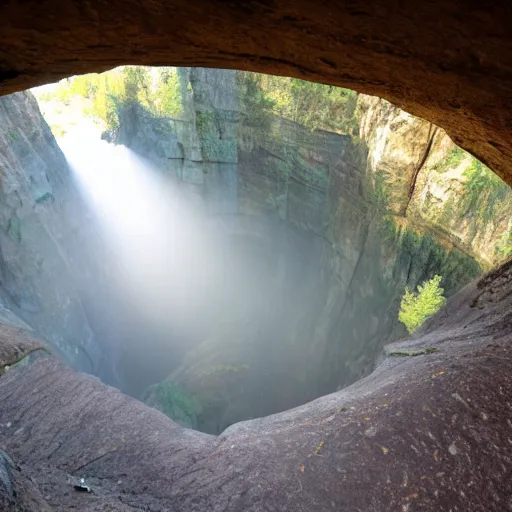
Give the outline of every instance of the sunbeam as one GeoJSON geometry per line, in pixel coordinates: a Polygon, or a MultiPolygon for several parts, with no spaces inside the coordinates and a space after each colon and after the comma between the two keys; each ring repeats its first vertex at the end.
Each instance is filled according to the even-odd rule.
{"type": "Polygon", "coordinates": [[[142,311],[156,322],[178,324],[189,329],[198,324],[197,316],[204,318],[211,309],[211,302],[218,304],[220,294],[226,291],[226,282],[221,278],[223,265],[219,246],[200,215],[169,180],[153,167],[124,146],[114,146],[101,139],[94,124],[83,122],[68,133],[61,141],[61,146],[75,175],[80,190],[94,213],[114,256],[120,284],[142,311]]]}

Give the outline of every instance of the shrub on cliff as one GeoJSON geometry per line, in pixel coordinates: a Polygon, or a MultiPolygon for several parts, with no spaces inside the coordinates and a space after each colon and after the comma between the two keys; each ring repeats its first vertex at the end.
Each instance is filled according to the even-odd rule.
{"type": "Polygon", "coordinates": [[[187,392],[184,388],[169,380],[165,380],[150,387],[147,391],[144,401],[162,412],[179,424],[186,427],[193,428],[197,428],[197,417],[202,410],[202,405],[200,400],[195,396],[187,392]]]}
{"type": "Polygon", "coordinates": [[[436,274],[432,279],[426,281],[417,287],[417,292],[410,292],[407,286],[402,297],[400,309],[398,318],[406,327],[409,333],[415,332],[425,321],[428,318],[434,314],[445,304],[446,300],[443,294],[444,290],[440,285],[442,277],[436,274]]]}

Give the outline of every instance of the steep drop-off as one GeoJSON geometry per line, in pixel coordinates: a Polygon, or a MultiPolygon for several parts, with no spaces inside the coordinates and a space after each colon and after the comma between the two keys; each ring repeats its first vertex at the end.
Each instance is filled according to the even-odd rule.
{"type": "Polygon", "coordinates": [[[102,350],[92,331],[82,300],[81,285],[91,277],[90,270],[95,265],[82,235],[88,231],[88,219],[86,209],[75,187],[67,163],[50,130],[40,113],[36,100],[29,91],[0,98],[0,305],[2,321],[30,327],[54,349],[63,359],[76,368],[90,372],[101,372],[102,350]]]}
{"type": "MultiPolygon", "coordinates": [[[[512,465],[510,437],[510,405],[512,398],[510,345],[512,293],[511,263],[464,288],[429,322],[415,340],[405,340],[388,348],[389,355],[373,374],[347,388],[285,413],[236,424],[218,437],[184,429],[160,413],[86,375],[76,373],[55,359],[41,359],[28,366],[13,369],[0,378],[0,445],[10,456],[0,453],[0,502],[9,512],[59,510],[128,512],[134,510],[189,512],[222,511],[272,512],[378,510],[451,510],[503,512],[512,499],[508,478],[512,465]]],[[[0,328],[2,354],[15,352],[27,343],[23,333],[7,337],[0,328]]]]}
{"type": "MultiPolygon", "coordinates": [[[[92,223],[70,177],[69,170],[29,94],[4,98],[5,105],[17,104],[19,121],[4,124],[6,141],[17,129],[20,136],[4,151],[31,155],[23,160],[23,172],[39,170],[31,180],[23,177],[12,162],[7,176],[22,192],[30,221],[22,225],[22,236],[16,235],[17,219],[27,214],[9,210],[2,249],[8,255],[11,245],[24,254],[5,264],[5,306],[59,350],[77,368],[92,372],[138,397],[146,387],[167,376],[197,398],[200,403],[196,427],[217,433],[236,421],[280,411],[350,384],[371,371],[384,343],[406,335],[396,316],[405,285],[411,288],[437,273],[443,275],[446,294],[450,295],[500,257],[500,243],[509,234],[510,194],[506,187],[498,189],[491,214],[479,203],[480,194],[467,195],[477,161],[458,150],[443,132],[381,100],[362,96],[350,108],[345,134],[311,129],[263,111],[256,121],[248,115],[235,72],[197,68],[181,70],[182,114],[178,119],[156,116],[134,101],[118,105],[120,126],[115,138],[153,162],[162,174],[171,176],[183,194],[195,200],[210,223],[228,242],[226,252],[249,264],[254,277],[231,275],[230,279],[245,279],[250,293],[236,304],[224,303],[208,317],[198,303],[196,316],[204,325],[188,338],[154,332],[121,297],[109,292],[108,260],[102,261],[92,223]],[[76,307],[84,317],[77,324],[54,323],[56,309],[76,307]],[[47,135],[55,162],[41,164],[38,154],[49,151],[30,130],[36,125],[47,135]],[[16,292],[32,301],[47,293],[44,310],[36,313],[16,299],[16,292]],[[92,341],[91,325],[100,342],[82,342],[81,328],[87,328],[92,341]],[[26,259],[33,251],[44,252],[43,262],[35,266],[26,259]],[[47,265],[59,268],[59,276],[46,270],[47,265]],[[38,236],[26,236],[24,229],[35,229],[38,236]],[[53,302],[52,292],[65,303],[53,302]],[[44,229],[34,228],[44,221],[44,229]]],[[[159,406],[151,389],[143,395],[149,402],[159,406]]]]}
{"type": "Polygon", "coordinates": [[[406,334],[397,319],[400,298],[406,285],[412,289],[436,273],[444,276],[444,288],[449,296],[499,258],[498,244],[508,233],[512,196],[505,185],[495,213],[486,217],[466,195],[467,172],[476,162],[468,155],[451,155],[458,150],[443,131],[380,100],[360,95],[351,123],[345,134],[309,130],[288,120],[268,115],[255,124],[246,118],[234,71],[182,69],[183,113],[180,119],[156,117],[137,104],[129,103],[121,109],[117,140],[153,161],[202,204],[204,211],[232,231],[233,250],[251,252],[256,265],[266,265],[268,281],[260,284],[260,300],[252,305],[249,319],[232,314],[211,326],[206,339],[193,339],[182,363],[169,374],[171,379],[199,397],[204,406],[198,424],[207,431],[217,432],[240,419],[269,414],[304,402],[348,384],[369,373],[383,344],[406,334]]]}

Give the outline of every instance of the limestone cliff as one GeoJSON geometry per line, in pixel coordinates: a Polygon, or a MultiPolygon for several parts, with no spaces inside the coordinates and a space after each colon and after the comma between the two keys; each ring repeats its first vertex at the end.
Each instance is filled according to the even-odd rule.
{"type": "Polygon", "coordinates": [[[0,306],[2,319],[7,322],[29,326],[63,358],[77,368],[91,372],[97,370],[96,364],[100,359],[100,351],[88,321],[79,292],[79,285],[75,277],[80,273],[87,280],[87,266],[82,265],[86,250],[80,243],[79,229],[84,229],[87,220],[65,159],[40,112],[36,101],[30,92],[0,97],[0,306]]]}
{"type": "Polygon", "coordinates": [[[205,406],[199,426],[216,433],[232,422],[281,410],[346,385],[369,373],[383,344],[406,334],[396,317],[405,285],[412,289],[437,273],[442,275],[446,295],[451,295],[501,257],[497,247],[507,233],[512,207],[510,190],[502,188],[496,215],[467,214],[468,204],[464,191],[474,160],[468,155],[457,156],[457,167],[452,166],[454,145],[441,130],[381,100],[360,95],[356,111],[356,129],[352,123],[343,134],[309,129],[288,120],[271,115],[254,122],[244,114],[234,71],[180,69],[184,114],[178,119],[155,117],[139,105],[131,105],[121,112],[117,141],[143,154],[198,198],[207,214],[214,217],[232,233],[232,250],[252,253],[255,265],[265,265],[267,281],[259,283],[260,300],[251,304],[252,318],[240,320],[234,313],[211,325],[205,339],[195,339],[180,365],[172,371],[170,378],[201,398],[205,406]]]}
{"type": "Polygon", "coordinates": [[[503,247],[511,233],[512,203],[512,193],[510,188],[474,158],[457,147],[442,129],[409,114],[381,99],[362,95],[359,98],[360,120],[360,134],[369,149],[368,167],[369,179],[375,188],[379,184],[386,195],[386,209],[398,222],[407,219],[411,226],[432,232],[445,245],[452,245],[471,255],[486,267],[495,265],[508,256],[503,247]]]}

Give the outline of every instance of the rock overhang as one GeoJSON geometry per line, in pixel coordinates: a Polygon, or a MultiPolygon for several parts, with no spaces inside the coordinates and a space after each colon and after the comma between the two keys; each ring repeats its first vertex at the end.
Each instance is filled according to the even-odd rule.
{"type": "Polygon", "coordinates": [[[490,6],[476,5],[470,0],[437,0],[419,5],[391,0],[358,1],[347,4],[301,0],[250,1],[212,4],[207,0],[192,3],[184,0],[142,2],[113,0],[109,2],[92,1],[85,4],[75,0],[63,4],[57,0],[10,3],[0,8],[0,93],[6,94],[76,74],[103,71],[122,64],[199,66],[237,68],[289,76],[346,87],[385,98],[412,113],[443,127],[456,143],[476,156],[508,182],[512,182],[510,131],[512,124],[512,38],[508,28],[512,23],[512,10],[507,0],[498,0],[490,6]]]}

